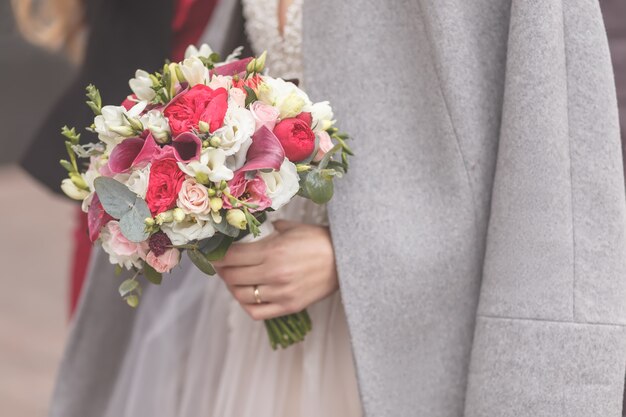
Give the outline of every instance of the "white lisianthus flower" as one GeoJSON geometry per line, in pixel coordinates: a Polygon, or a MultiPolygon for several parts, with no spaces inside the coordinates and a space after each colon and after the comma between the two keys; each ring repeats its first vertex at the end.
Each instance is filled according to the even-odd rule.
{"type": "Polygon", "coordinates": [[[144,200],[146,195],[148,186],[150,171],[150,163],[147,166],[141,169],[134,170],[128,177],[124,183],[130,190],[139,196],[144,200]]]}
{"type": "Polygon", "coordinates": [[[205,84],[209,78],[209,72],[207,68],[197,56],[193,56],[186,59],[180,63],[179,67],[188,83],[192,87],[198,84],[205,84]]]}
{"type": "Polygon", "coordinates": [[[148,103],[145,101],[141,101],[127,111],[123,106],[113,106],[109,105],[101,108],[101,115],[96,116],[94,119],[95,130],[98,134],[99,139],[106,143],[109,149],[121,142],[125,137],[131,135],[133,130],[126,118],[123,116],[125,115],[129,118],[137,118],[144,110],[148,103]]]}
{"type": "Polygon", "coordinates": [[[214,90],[220,88],[224,88],[228,90],[232,87],[232,81],[231,77],[229,77],[221,75],[212,75],[210,82],[206,85],[209,87],[214,90]]]}
{"type": "Polygon", "coordinates": [[[215,229],[211,221],[205,221],[199,220],[195,222],[189,221],[166,223],[161,226],[161,230],[168,236],[174,245],[182,245],[194,240],[200,240],[212,237],[215,233],[215,229]]]}
{"type": "Polygon", "coordinates": [[[144,115],[140,119],[140,120],[144,127],[148,129],[152,134],[156,141],[160,143],[165,143],[171,132],[168,120],[161,111],[155,110],[150,110],[144,115]]]}
{"type": "Polygon", "coordinates": [[[137,70],[135,74],[135,78],[129,79],[129,85],[134,94],[136,95],[139,100],[151,101],[156,97],[156,92],[152,88],[152,81],[149,76],[149,73],[143,70],[137,70]]]}
{"type": "Polygon", "coordinates": [[[306,108],[305,111],[310,111],[312,118],[312,129],[316,131],[324,131],[331,127],[335,123],[333,111],[328,101],[324,101],[322,102],[314,103],[310,108],[306,108]]]}
{"type": "Polygon", "coordinates": [[[276,211],[287,203],[299,192],[299,177],[297,173],[296,166],[292,162],[285,158],[281,166],[279,171],[274,171],[267,173],[263,172],[259,172],[259,174],[266,184],[267,195],[272,201],[271,207],[276,211]]]}
{"type": "Polygon", "coordinates": [[[304,91],[300,89],[294,84],[278,78],[263,77],[263,82],[259,85],[257,95],[259,100],[265,103],[273,106],[279,109],[281,119],[290,118],[294,117],[301,113],[305,107],[312,107],[312,102],[304,91]]]}
{"type": "Polygon", "coordinates": [[[75,200],[84,200],[89,196],[90,192],[86,190],[78,188],[70,178],[66,178],[62,180],[61,187],[62,191],[69,197],[75,200]]]}
{"type": "Polygon", "coordinates": [[[255,131],[255,120],[249,110],[239,107],[230,107],[227,112],[224,119],[224,126],[214,132],[214,136],[218,137],[220,141],[219,148],[223,150],[226,156],[234,155],[243,151],[244,156],[252,142],[251,138],[255,131]]]}
{"type": "Polygon", "coordinates": [[[186,174],[197,179],[201,183],[207,183],[209,180],[215,183],[225,180],[227,181],[233,178],[234,174],[225,164],[226,158],[226,153],[221,149],[213,148],[209,148],[202,151],[199,161],[192,161],[188,163],[179,162],[178,165],[181,170],[186,174]]]}
{"type": "Polygon", "coordinates": [[[192,57],[197,57],[199,56],[208,58],[213,52],[213,51],[208,44],[205,43],[201,45],[199,49],[195,46],[193,45],[189,45],[186,50],[185,53],[185,59],[192,57]]]}

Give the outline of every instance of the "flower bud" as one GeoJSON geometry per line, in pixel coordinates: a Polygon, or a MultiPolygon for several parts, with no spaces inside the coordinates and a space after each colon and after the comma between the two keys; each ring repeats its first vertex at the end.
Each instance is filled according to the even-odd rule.
{"type": "Polygon", "coordinates": [[[126,126],[112,126],[108,129],[116,133],[121,136],[126,137],[130,137],[134,135],[135,133],[134,129],[130,126],[128,125],[124,125],[126,126]]]}
{"type": "Polygon", "coordinates": [[[219,186],[220,190],[224,190],[226,189],[228,185],[226,181],[224,180],[221,181],[219,186]]]}
{"type": "Polygon", "coordinates": [[[201,119],[198,123],[199,130],[203,133],[208,133],[210,129],[210,124],[202,120],[201,119]]]}
{"type": "Polygon", "coordinates": [[[298,173],[301,172],[305,172],[311,169],[311,166],[306,164],[297,164],[296,166],[296,170],[298,173]]]}
{"type": "Polygon", "coordinates": [[[229,224],[241,230],[245,229],[247,225],[247,220],[245,214],[242,210],[238,209],[229,209],[226,214],[226,219],[229,224]]]}
{"type": "Polygon", "coordinates": [[[170,223],[174,220],[173,211],[169,210],[158,214],[155,219],[157,224],[161,225],[164,223],[170,223]]]}
{"type": "Polygon", "coordinates": [[[173,220],[176,222],[180,222],[184,221],[186,216],[184,212],[181,208],[178,207],[173,210],[173,220]]]}
{"type": "Polygon", "coordinates": [[[127,118],[128,121],[131,127],[137,132],[143,132],[144,128],[144,127],[140,120],[136,118],[127,118]]]}
{"type": "Polygon", "coordinates": [[[80,189],[87,190],[89,190],[89,188],[83,177],[79,174],[75,172],[72,172],[68,174],[73,184],[80,189]]]}
{"type": "Polygon", "coordinates": [[[210,140],[209,142],[211,146],[217,148],[221,144],[221,140],[219,137],[215,136],[213,136],[210,140]]]}
{"type": "Polygon", "coordinates": [[[262,72],[264,68],[266,60],[267,52],[268,51],[264,51],[259,57],[254,60],[255,64],[254,71],[258,73],[262,72]]]}
{"type": "Polygon", "coordinates": [[[79,189],[73,182],[71,179],[67,178],[62,181],[61,186],[62,191],[69,197],[75,200],[82,200],[86,198],[89,194],[89,192],[83,189],[79,189]]]}
{"type": "Polygon", "coordinates": [[[211,197],[215,196],[216,194],[216,190],[212,188],[210,188],[206,191],[208,192],[208,196],[211,197]]]}
{"type": "Polygon", "coordinates": [[[196,172],[195,177],[196,181],[199,183],[204,185],[209,184],[210,180],[207,173],[202,172],[196,172]]]}
{"type": "Polygon", "coordinates": [[[209,202],[210,207],[212,211],[216,212],[222,209],[223,205],[223,201],[221,198],[217,197],[212,197],[209,202]]]}
{"type": "Polygon", "coordinates": [[[151,217],[147,217],[144,221],[144,222],[147,227],[152,227],[156,224],[155,219],[151,217]]]}
{"type": "Polygon", "coordinates": [[[175,67],[175,71],[176,77],[181,83],[186,81],[186,80],[182,71],[179,65],[176,65],[175,67]]]}
{"type": "Polygon", "coordinates": [[[170,136],[168,132],[164,131],[159,132],[151,131],[153,137],[155,141],[156,142],[162,145],[166,144],[170,142],[170,136]]]}
{"type": "Polygon", "coordinates": [[[251,73],[255,72],[256,63],[256,59],[252,59],[247,65],[246,70],[247,73],[251,73]]]}

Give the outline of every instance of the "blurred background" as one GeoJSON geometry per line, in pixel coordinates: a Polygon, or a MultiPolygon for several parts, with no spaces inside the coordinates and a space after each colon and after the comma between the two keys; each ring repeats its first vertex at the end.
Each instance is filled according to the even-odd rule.
{"type": "MultiPolygon", "coordinates": [[[[3,96],[0,115],[0,147],[0,264],[2,268],[0,275],[0,384],[0,415],[20,417],[45,416],[54,376],[68,328],[68,282],[72,233],[74,218],[74,203],[53,194],[19,168],[16,163],[24,151],[42,118],[73,77],[72,65],[62,55],[45,52],[22,39],[13,21],[10,0],[0,0],[0,90],[3,96]]],[[[57,135],[51,134],[50,141],[63,140],[57,135]]]]}
{"type": "MultiPolygon", "coordinates": [[[[70,84],[77,72],[65,53],[42,50],[23,39],[13,18],[11,0],[0,0],[0,90],[3,95],[0,116],[0,233],[0,383],[0,416],[44,417],[69,324],[70,295],[70,276],[75,240],[76,204],[54,193],[24,171],[18,164],[47,114],[52,111],[58,98],[70,84]]],[[[622,127],[626,125],[626,0],[601,0],[612,53],[620,103],[622,127]]],[[[48,0],[14,0],[15,4],[45,4],[48,0]]],[[[53,130],[45,140],[62,142],[62,137],[53,130]]],[[[56,178],[51,174],[49,183],[56,184],[56,178]]],[[[69,53],[76,62],[80,54],[69,53]]],[[[42,159],[52,159],[43,151],[42,159]]],[[[68,18],[71,22],[82,17],[68,18]]],[[[88,0],[72,0],[76,3],[88,0]]],[[[129,6],[136,0],[128,0],[129,6]]],[[[130,78],[130,72],[123,77],[130,78]]]]}

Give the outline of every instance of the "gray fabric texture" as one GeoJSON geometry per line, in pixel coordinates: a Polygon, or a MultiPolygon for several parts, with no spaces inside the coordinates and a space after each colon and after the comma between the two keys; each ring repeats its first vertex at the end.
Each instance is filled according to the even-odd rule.
{"type": "MultiPolygon", "coordinates": [[[[626,218],[615,92],[604,30],[597,3],[590,0],[519,1],[403,0],[384,2],[375,0],[305,1],[304,22],[305,81],[312,99],[330,99],[342,129],[352,134],[355,154],[349,175],[337,183],[336,196],[329,209],[341,288],[351,334],[363,406],[367,417],[476,417],[531,416],[612,417],[620,415],[626,341],[625,233],[626,218]]],[[[110,269],[99,256],[91,267],[92,272],[68,346],[53,400],[52,417],[99,416],[106,402],[133,325],[132,316],[120,307],[110,269]]]]}
{"type": "Polygon", "coordinates": [[[623,383],[626,306],[624,194],[616,100],[606,37],[597,2],[584,0],[540,1],[321,1],[305,3],[305,80],[313,99],[331,99],[341,126],[353,136],[356,155],[350,174],[337,185],[336,196],[330,207],[330,222],[366,416],[422,416],[426,417],[481,416],[619,416],[623,383]]]}

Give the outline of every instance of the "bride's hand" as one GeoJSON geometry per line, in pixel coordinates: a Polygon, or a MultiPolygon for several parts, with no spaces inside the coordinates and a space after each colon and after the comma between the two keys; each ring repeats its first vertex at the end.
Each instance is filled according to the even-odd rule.
{"type": "Polygon", "coordinates": [[[224,259],[214,264],[219,275],[226,283],[230,291],[250,316],[257,321],[299,312],[315,302],[324,298],[338,289],[338,285],[333,248],[328,228],[324,227],[284,221],[274,222],[276,233],[256,242],[232,245],[224,259]],[[258,286],[258,292],[263,304],[258,304],[255,298],[255,286],[258,286]]]}

